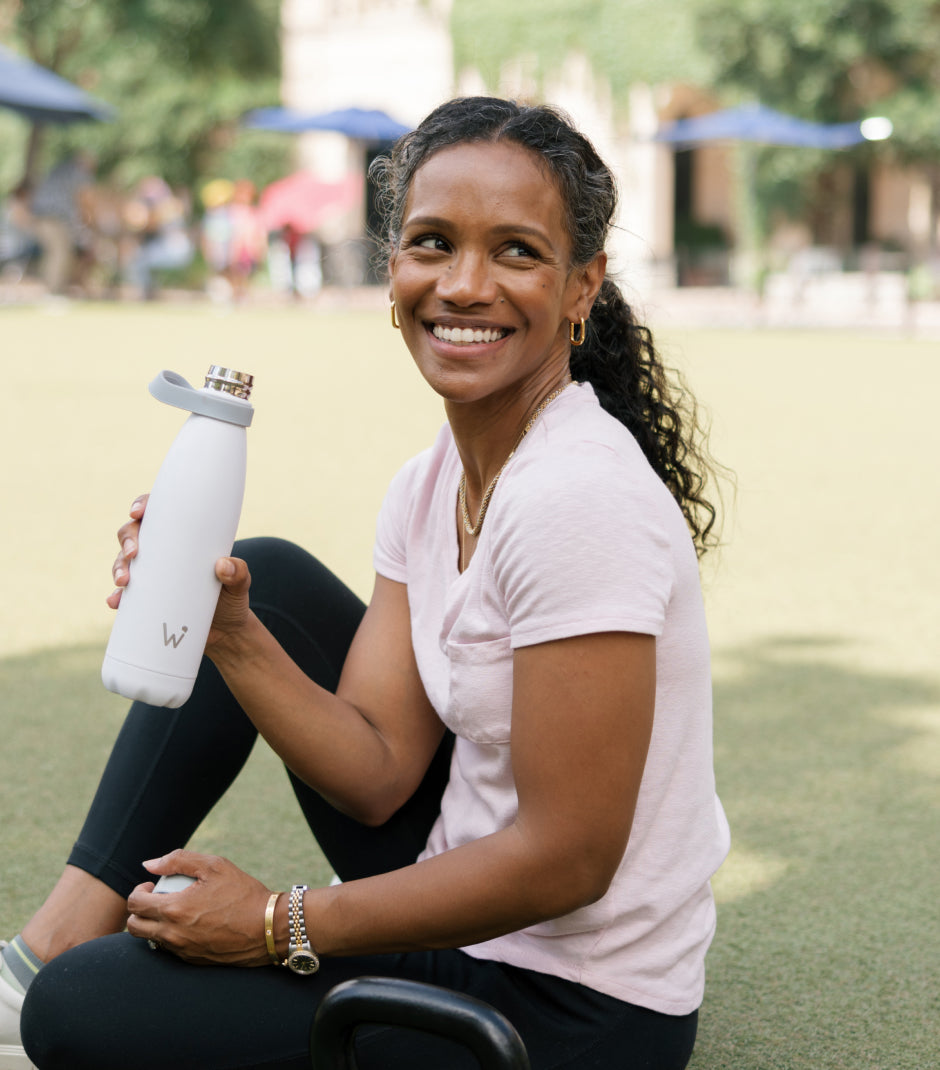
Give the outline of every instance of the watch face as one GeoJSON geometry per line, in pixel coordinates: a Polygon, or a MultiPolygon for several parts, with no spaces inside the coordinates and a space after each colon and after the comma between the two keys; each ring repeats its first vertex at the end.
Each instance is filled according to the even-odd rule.
{"type": "Polygon", "coordinates": [[[316,954],[311,951],[304,948],[299,948],[290,955],[287,961],[288,967],[294,972],[301,975],[307,975],[316,973],[319,968],[319,960],[316,954]]]}

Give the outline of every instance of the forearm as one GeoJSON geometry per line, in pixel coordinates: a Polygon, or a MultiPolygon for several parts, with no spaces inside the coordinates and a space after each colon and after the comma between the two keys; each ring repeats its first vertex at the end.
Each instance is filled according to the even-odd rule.
{"type": "MultiPolygon", "coordinates": [[[[568,913],[597,897],[574,876],[570,877],[559,860],[530,845],[515,826],[394,872],[331,887],[307,891],[304,904],[307,935],[320,955],[335,956],[458,947],[476,943],[568,913]]],[[[287,947],[286,905],[278,922],[279,951],[287,947]]]]}
{"type": "Polygon", "coordinates": [[[388,805],[386,799],[399,793],[397,781],[399,774],[382,734],[357,706],[317,685],[291,659],[270,632],[252,613],[243,628],[206,649],[236,699],[271,747],[297,776],[314,788],[340,810],[368,823],[376,810],[388,805]]]}

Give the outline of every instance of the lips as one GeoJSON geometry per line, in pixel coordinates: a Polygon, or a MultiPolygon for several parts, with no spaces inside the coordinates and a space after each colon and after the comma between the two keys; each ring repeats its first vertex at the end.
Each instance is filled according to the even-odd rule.
{"type": "Polygon", "coordinates": [[[431,333],[439,340],[452,344],[462,345],[483,344],[498,341],[507,336],[511,332],[504,328],[485,327],[481,326],[451,327],[434,324],[431,328],[431,333]]]}

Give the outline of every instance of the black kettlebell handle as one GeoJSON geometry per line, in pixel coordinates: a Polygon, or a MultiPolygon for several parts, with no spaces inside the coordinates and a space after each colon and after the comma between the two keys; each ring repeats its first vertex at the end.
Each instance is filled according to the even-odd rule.
{"type": "Polygon", "coordinates": [[[420,1030],[456,1041],[470,1049],[484,1070],[530,1070],[529,1059],[519,1034],[503,1015],[487,1004],[470,996],[425,983],[394,978],[362,977],[344,982],[333,988],[320,1003],[311,1031],[311,1059],[314,1070],[357,1070],[353,1049],[353,1038],[356,1027],[367,1023],[397,1026],[420,1030]]]}

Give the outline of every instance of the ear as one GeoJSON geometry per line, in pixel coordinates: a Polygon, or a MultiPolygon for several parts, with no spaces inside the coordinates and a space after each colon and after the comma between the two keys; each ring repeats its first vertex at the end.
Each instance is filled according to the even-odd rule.
{"type": "Polygon", "coordinates": [[[607,253],[601,250],[587,265],[572,271],[569,281],[570,302],[565,314],[570,321],[575,322],[589,318],[595,300],[606,275],[607,253]]]}

